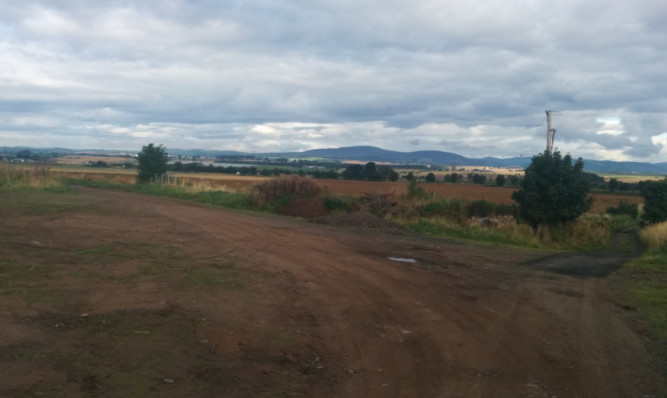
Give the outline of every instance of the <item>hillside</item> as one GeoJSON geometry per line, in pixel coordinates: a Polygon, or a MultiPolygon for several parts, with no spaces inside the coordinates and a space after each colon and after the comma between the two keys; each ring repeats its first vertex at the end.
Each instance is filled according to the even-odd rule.
{"type": "MultiPolygon", "coordinates": [[[[351,146],[347,147],[310,150],[301,152],[267,153],[248,153],[233,151],[225,151],[206,149],[190,149],[168,148],[168,153],[172,155],[216,157],[241,156],[257,157],[318,158],[333,161],[349,160],[363,162],[373,161],[399,164],[457,166],[480,166],[514,168],[525,168],[531,163],[531,156],[504,158],[489,157],[481,158],[469,158],[452,152],[436,151],[425,151],[403,152],[387,150],[371,146],[351,146]]],[[[667,162],[656,163],[636,162],[620,162],[605,160],[584,159],[585,167],[587,171],[611,174],[667,175],[667,162]]],[[[37,153],[44,153],[53,155],[94,154],[132,153],[134,151],[120,150],[101,150],[97,149],[81,150],[74,150],[63,148],[4,147],[5,153],[14,154],[21,150],[27,149],[37,153]]]]}
{"type": "MultiPolygon", "coordinates": [[[[501,167],[527,167],[531,161],[531,156],[508,158],[501,158],[489,157],[478,159],[465,157],[454,153],[438,151],[426,151],[404,152],[391,151],[371,146],[356,146],[327,149],[319,149],[295,153],[282,154],[286,156],[299,157],[316,157],[335,160],[381,161],[402,164],[437,164],[447,166],[478,166],[501,167]]],[[[667,174],[667,162],[659,163],[627,162],[603,161],[598,160],[584,159],[585,167],[588,171],[622,174],[667,174]]]]}

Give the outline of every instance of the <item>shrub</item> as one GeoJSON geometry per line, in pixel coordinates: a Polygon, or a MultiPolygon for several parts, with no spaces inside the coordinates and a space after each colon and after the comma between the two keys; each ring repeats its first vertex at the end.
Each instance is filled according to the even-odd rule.
{"type": "Polygon", "coordinates": [[[631,203],[624,201],[620,201],[618,205],[614,207],[614,206],[607,207],[606,212],[611,215],[626,215],[634,219],[638,217],[639,213],[639,209],[637,203],[631,203]]]}
{"type": "Polygon", "coordinates": [[[302,177],[294,175],[282,176],[268,180],[254,186],[251,195],[254,201],[260,205],[278,201],[286,203],[291,200],[308,198],[320,194],[322,190],[320,186],[311,179],[306,177],[302,177]]]}
{"type": "Polygon", "coordinates": [[[506,204],[503,203],[494,205],[493,214],[499,217],[502,216],[510,216],[515,219],[518,215],[518,207],[514,204],[506,204]]]}
{"type": "Polygon", "coordinates": [[[425,197],[427,195],[423,188],[418,184],[417,179],[413,177],[413,178],[410,179],[410,182],[408,186],[408,191],[407,195],[409,199],[417,199],[425,197]]]}
{"type": "Polygon", "coordinates": [[[650,248],[657,248],[667,249],[667,221],[655,224],[645,227],[640,233],[640,237],[643,242],[650,248]]]}
{"type": "Polygon", "coordinates": [[[642,220],[648,224],[659,223],[663,221],[667,221],[667,179],[660,181],[643,181],[639,183],[639,188],[641,196],[644,198],[644,205],[643,209],[642,220]]]}
{"type": "Polygon", "coordinates": [[[330,211],[351,212],[357,210],[359,206],[357,199],[350,197],[345,197],[345,198],[333,195],[325,195],[323,198],[326,209],[330,211]]]}
{"type": "Polygon", "coordinates": [[[535,228],[541,224],[561,224],[573,221],[588,210],[592,202],[592,198],[588,197],[589,186],[583,171],[583,162],[580,157],[573,166],[570,155],[562,156],[557,150],[552,154],[546,151],[544,153],[533,157],[531,164],[526,170],[520,190],[513,193],[512,198],[519,204],[519,212],[522,219],[535,228]]]}
{"type": "Polygon", "coordinates": [[[442,217],[461,223],[467,219],[467,212],[466,203],[459,199],[452,199],[448,200],[444,199],[438,199],[427,204],[418,209],[421,216],[426,217],[442,217]]]}
{"type": "Polygon", "coordinates": [[[477,200],[470,203],[467,208],[467,212],[469,217],[487,217],[493,214],[495,207],[494,203],[483,200],[477,200]]]}

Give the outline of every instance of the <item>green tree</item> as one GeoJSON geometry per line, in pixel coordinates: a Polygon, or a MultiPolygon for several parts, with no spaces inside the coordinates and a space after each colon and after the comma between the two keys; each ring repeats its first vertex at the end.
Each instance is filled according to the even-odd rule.
{"type": "Polygon", "coordinates": [[[498,176],[497,174],[495,181],[497,186],[501,187],[505,185],[506,179],[505,175],[499,174],[498,176]]]}
{"type": "Polygon", "coordinates": [[[434,173],[430,172],[426,175],[425,180],[427,182],[432,183],[436,181],[436,177],[434,173]]]}
{"type": "Polygon", "coordinates": [[[426,196],[426,193],[422,187],[418,184],[417,179],[418,178],[411,178],[408,187],[408,195],[407,195],[409,199],[413,199],[422,198],[426,196]]]}
{"type": "Polygon", "coordinates": [[[592,202],[592,198],[588,197],[589,187],[583,172],[583,162],[580,157],[573,166],[570,154],[563,157],[557,150],[552,154],[545,150],[544,154],[533,156],[531,164],[526,170],[520,185],[520,189],[512,194],[512,198],[518,203],[520,217],[533,227],[543,224],[560,224],[572,221],[588,210],[592,202]]]}
{"type": "Polygon", "coordinates": [[[377,173],[379,173],[381,177],[381,180],[396,181],[397,181],[399,177],[398,173],[391,168],[387,166],[382,166],[377,169],[377,173]]]}
{"type": "Polygon", "coordinates": [[[613,193],[614,192],[619,188],[619,180],[615,178],[611,178],[608,183],[608,187],[609,191],[613,193]]]}
{"type": "Polygon", "coordinates": [[[21,150],[16,154],[16,158],[25,159],[30,159],[32,156],[32,154],[30,150],[21,150]]]}
{"type": "Polygon", "coordinates": [[[445,175],[444,180],[445,182],[449,182],[456,183],[461,181],[463,177],[462,175],[456,173],[453,173],[445,175]]]}
{"type": "Polygon", "coordinates": [[[486,182],[486,177],[485,175],[477,174],[471,174],[470,176],[473,182],[473,183],[478,184],[484,185],[486,182]]]}
{"type": "Polygon", "coordinates": [[[659,181],[643,181],[639,183],[639,188],[641,196],[644,198],[644,203],[642,217],[643,221],[649,224],[658,223],[667,220],[667,179],[659,181]]]}
{"type": "Polygon", "coordinates": [[[142,151],[138,155],[138,170],[137,181],[142,183],[149,182],[151,177],[157,174],[162,174],[166,173],[167,169],[168,154],[166,153],[166,149],[161,145],[156,147],[152,142],[148,145],[142,147],[142,151]]]}

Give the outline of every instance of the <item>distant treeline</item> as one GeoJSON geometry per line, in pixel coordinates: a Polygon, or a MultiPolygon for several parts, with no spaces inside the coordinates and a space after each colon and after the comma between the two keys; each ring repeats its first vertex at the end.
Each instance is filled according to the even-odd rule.
{"type": "Polygon", "coordinates": [[[315,178],[328,179],[337,179],[342,178],[351,180],[390,181],[396,181],[399,174],[389,167],[385,166],[377,167],[375,163],[370,162],[363,166],[359,164],[349,165],[343,172],[339,173],[335,170],[317,169],[301,169],[297,171],[281,168],[270,168],[264,167],[260,168],[253,166],[215,166],[212,164],[206,166],[200,163],[187,163],[177,162],[168,166],[169,171],[190,172],[211,173],[232,174],[236,175],[253,176],[259,175],[264,176],[273,176],[297,174],[303,176],[311,176],[315,178]]]}
{"type": "Polygon", "coordinates": [[[273,176],[297,174],[303,176],[311,176],[315,178],[338,179],[341,175],[334,170],[304,169],[296,171],[289,169],[275,167],[273,168],[264,167],[260,168],[253,166],[224,166],[204,165],[200,163],[186,163],[176,162],[168,166],[168,171],[209,173],[214,173],[240,175],[249,176],[273,176]]]}
{"type": "MultiPolygon", "coordinates": [[[[399,174],[389,166],[378,166],[373,162],[369,162],[364,165],[358,164],[350,164],[340,173],[334,169],[314,168],[309,161],[302,161],[300,170],[276,167],[236,166],[224,166],[204,165],[200,163],[187,163],[177,162],[168,166],[168,171],[228,174],[250,176],[269,176],[292,175],[309,176],[319,179],[338,179],[376,181],[395,181],[399,180],[399,174]]],[[[522,179],[519,175],[497,175],[494,181],[489,181],[486,175],[473,173],[467,175],[454,173],[450,173],[443,176],[442,181],[452,183],[469,182],[482,185],[493,183],[498,186],[508,185],[517,187],[522,179]]],[[[641,183],[625,183],[613,178],[608,181],[595,173],[585,172],[584,177],[591,188],[598,191],[621,192],[637,192],[641,183]]],[[[437,182],[434,174],[430,173],[425,179],[426,182],[437,182]]],[[[405,178],[409,180],[415,178],[411,171],[405,178]]],[[[299,162],[291,162],[296,166],[299,162]]],[[[98,167],[102,165],[93,165],[98,167]]]]}

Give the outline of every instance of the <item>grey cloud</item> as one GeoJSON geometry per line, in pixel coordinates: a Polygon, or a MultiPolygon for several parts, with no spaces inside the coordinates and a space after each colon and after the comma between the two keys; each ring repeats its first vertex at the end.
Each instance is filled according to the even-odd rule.
{"type": "Polygon", "coordinates": [[[46,119],[51,122],[49,140],[62,139],[61,147],[75,144],[68,136],[81,134],[80,142],[135,146],[148,139],[163,140],[170,147],[202,145],[222,149],[273,150],[368,144],[397,150],[430,149],[455,150],[467,155],[517,156],[517,152],[542,150],[544,109],[562,110],[568,119],[558,121],[557,142],[565,148],[621,158],[660,160],[660,149],[649,138],[665,131],[666,83],[664,71],[667,28],[658,21],[667,16],[667,6],[648,1],[532,2],[520,6],[500,1],[449,2],[421,0],[407,6],[401,1],[251,1],[173,0],[165,2],[112,1],[108,2],[27,0],[20,4],[0,3],[0,114],[8,120],[24,117],[22,126],[0,122],[0,137],[16,138],[15,131],[44,133],[46,119]],[[602,116],[626,117],[623,135],[598,134],[602,116]],[[273,126],[278,132],[271,137],[257,135],[255,126],[273,126]],[[108,133],[110,127],[127,133],[108,133]]]}

